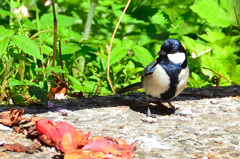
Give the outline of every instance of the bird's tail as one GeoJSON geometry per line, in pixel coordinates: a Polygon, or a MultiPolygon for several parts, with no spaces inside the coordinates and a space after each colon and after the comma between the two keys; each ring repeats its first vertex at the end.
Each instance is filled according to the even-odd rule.
{"type": "Polygon", "coordinates": [[[140,82],[132,84],[131,84],[125,87],[119,91],[118,90],[117,94],[121,94],[129,91],[134,90],[141,88],[142,88],[142,83],[140,82]]]}

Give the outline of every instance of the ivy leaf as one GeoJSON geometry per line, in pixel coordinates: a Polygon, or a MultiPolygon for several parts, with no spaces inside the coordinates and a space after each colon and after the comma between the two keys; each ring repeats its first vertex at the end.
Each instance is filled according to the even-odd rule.
{"type": "Polygon", "coordinates": [[[137,57],[139,62],[145,67],[154,60],[153,56],[151,54],[148,50],[141,46],[134,46],[133,49],[134,53],[135,51],[136,57],[137,57]]]}
{"type": "Polygon", "coordinates": [[[30,55],[42,61],[43,61],[43,57],[40,55],[40,51],[38,47],[36,46],[34,42],[25,36],[20,35],[16,35],[12,37],[12,42],[17,45],[17,47],[21,49],[23,51],[29,55],[30,55]]]}

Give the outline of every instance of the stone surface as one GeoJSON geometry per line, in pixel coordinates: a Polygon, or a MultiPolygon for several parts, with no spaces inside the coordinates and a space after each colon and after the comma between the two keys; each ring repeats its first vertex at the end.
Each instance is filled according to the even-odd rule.
{"type": "MultiPolygon", "coordinates": [[[[135,152],[136,158],[143,159],[165,158],[166,159],[185,159],[189,158],[194,159],[200,158],[229,159],[240,158],[240,119],[239,121],[240,113],[240,86],[231,86],[222,88],[214,87],[202,89],[187,89],[180,95],[173,100],[172,104],[178,108],[178,113],[174,113],[171,109],[163,106],[151,106],[151,112],[155,114],[155,118],[146,118],[147,108],[147,101],[144,93],[130,93],[126,95],[119,95],[100,97],[102,96],[95,96],[90,98],[72,99],[60,101],[53,101],[54,105],[52,109],[45,106],[32,106],[24,107],[25,110],[24,117],[31,117],[33,114],[57,121],[64,121],[69,123],[82,130],[86,133],[90,131],[92,136],[96,136],[101,135],[106,136],[110,136],[115,138],[120,137],[128,142],[129,144],[137,140],[138,144],[135,152]]],[[[60,152],[55,151],[51,147],[43,146],[41,151],[30,154],[20,153],[5,151],[3,147],[0,147],[0,158],[20,159],[63,158],[60,152]]],[[[26,145],[30,145],[34,142],[27,138],[22,134],[14,134],[8,131],[0,131],[0,143],[13,143],[18,142],[26,145]]],[[[11,107],[5,106],[0,106],[0,112],[7,110],[11,107]]],[[[16,106],[19,110],[21,107],[16,106]]]]}

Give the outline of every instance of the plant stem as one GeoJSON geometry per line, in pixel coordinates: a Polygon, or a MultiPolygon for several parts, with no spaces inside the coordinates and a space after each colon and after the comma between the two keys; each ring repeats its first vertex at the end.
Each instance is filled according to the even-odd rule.
{"type": "Polygon", "coordinates": [[[54,0],[52,0],[53,15],[54,21],[54,33],[53,48],[53,54],[52,61],[53,59],[52,63],[52,67],[56,66],[55,65],[56,53],[56,49],[57,35],[57,22],[55,8],[55,4],[54,0]]]}
{"type": "MultiPolygon", "coordinates": [[[[61,50],[61,41],[59,39],[59,54],[61,66],[61,69],[63,69],[62,55],[61,50]]],[[[64,77],[64,73],[62,73],[62,80],[65,81],[64,77]]]]}
{"type": "Polygon", "coordinates": [[[123,17],[123,16],[125,13],[131,1],[132,0],[128,0],[128,2],[123,11],[117,24],[113,33],[110,44],[108,52],[107,68],[107,79],[113,93],[114,95],[115,93],[115,92],[112,85],[109,75],[110,69],[110,59],[111,51],[113,40],[115,36],[117,30],[123,17]]]}
{"type": "Polygon", "coordinates": [[[239,31],[240,33],[240,26],[237,14],[235,5],[234,8],[234,10],[237,22],[239,31]]]}
{"type": "Polygon", "coordinates": [[[89,37],[91,29],[92,22],[95,10],[98,0],[91,0],[90,8],[87,19],[85,26],[84,33],[82,40],[87,40],[89,37]]]}

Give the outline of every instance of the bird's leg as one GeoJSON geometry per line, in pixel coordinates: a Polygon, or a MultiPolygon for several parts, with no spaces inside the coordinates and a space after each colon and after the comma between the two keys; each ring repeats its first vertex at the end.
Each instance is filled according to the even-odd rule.
{"type": "Polygon", "coordinates": [[[174,112],[178,109],[180,108],[177,108],[173,105],[169,102],[171,101],[168,101],[168,103],[173,111],[174,112]]]}
{"type": "Polygon", "coordinates": [[[176,109],[176,107],[169,102],[171,101],[168,101],[168,103],[171,107],[172,109],[176,109]]]}
{"type": "Polygon", "coordinates": [[[147,101],[148,105],[147,116],[152,116],[152,114],[150,110],[150,104],[149,100],[150,96],[147,96],[147,101]]]}

